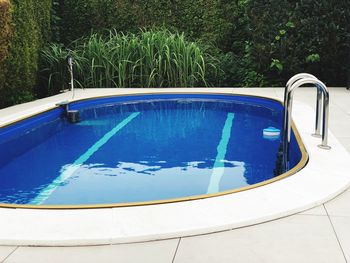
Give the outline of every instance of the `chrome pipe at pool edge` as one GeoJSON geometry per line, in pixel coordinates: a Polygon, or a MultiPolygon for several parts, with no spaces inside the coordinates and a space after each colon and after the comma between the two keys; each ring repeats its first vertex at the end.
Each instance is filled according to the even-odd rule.
{"type": "Polygon", "coordinates": [[[68,65],[68,69],[70,76],[70,80],[69,84],[70,86],[70,90],[72,93],[72,99],[74,99],[75,94],[74,85],[74,81],[73,68],[74,60],[72,56],[68,56],[67,59],[68,65]]]}
{"type": "MultiPolygon", "coordinates": [[[[301,79],[308,78],[313,78],[317,80],[317,79],[314,75],[307,73],[300,73],[295,75],[291,78],[287,82],[284,94],[284,106],[286,105],[286,101],[287,99],[288,93],[292,85],[297,81],[301,79]]],[[[315,137],[319,137],[320,136],[316,136],[317,134],[320,135],[320,132],[321,120],[319,117],[321,114],[321,99],[322,92],[318,86],[317,92],[316,107],[317,114],[316,116],[315,127],[315,137]]],[[[286,126],[285,122],[287,118],[287,112],[285,107],[284,110],[284,120],[283,127],[287,127],[286,126]]]]}
{"type": "Polygon", "coordinates": [[[286,85],[284,103],[284,111],[283,134],[283,145],[282,143],[283,151],[283,167],[284,171],[288,170],[289,156],[289,151],[291,135],[291,116],[293,96],[295,90],[301,86],[307,84],[311,84],[315,85],[317,89],[316,120],[316,129],[315,134],[319,133],[320,126],[321,102],[323,106],[322,131],[322,144],[318,145],[320,148],[327,149],[332,148],[328,144],[328,130],[329,108],[329,93],[327,88],[324,83],[319,80],[311,75],[311,77],[302,78],[298,77],[290,79],[286,85]],[[300,80],[293,81],[298,78],[300,80]]]}
{"type": "Polygon", "coordinates": [[[315,137],[321,137],[321,132],[320,134],[321,126],[321,117],[320,117],[322,113],[322,97],[323,93],[322,92],[322,88],[317,84],[316,83],[317,91],[316,108],[316,116],[315,129],[315,133],[311,135],[315,137]]]}
{"type": "MultiPolygon", "coordinates": [[[[288,93],[292,85],[297,81],[301,79],[308,78],[312,78],[317,79],[314,75],[307,73],[299,73],[290,78],[287,83],[285,88],[284,95],[284,110],[283,115],[284,113],[283,120],[283,138],[282,144],[283,154],[282,163],[283,171],[287,171],[288,169],[288,165],[289,159],[287,159],[286,149],[288,148],[287,145],[287,140],[283,140],[287,137],[287,124],[286,122],[288,117],[287,116],[288,113],[286,105],[287,105],[286,100],[287,102],[288,93]]],[[[320,127],[320,119],[316,118],[316,127],[320,127]]],[[[317,110],[319,113],[321,104],[320,104],[317,99],[317,110]]],[[[292,110],[292,106],[291,104],[289,111],[291,112],[292,110]]]]}

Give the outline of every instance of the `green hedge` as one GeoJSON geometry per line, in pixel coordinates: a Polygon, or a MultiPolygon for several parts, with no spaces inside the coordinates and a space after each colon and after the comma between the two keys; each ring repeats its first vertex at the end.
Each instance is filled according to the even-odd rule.
{"type": "Polygon", "coordinates": [[[92,32],[102,32],[106,29],[114,28],[118,31],[129,32],[135,32],[141,27],[165,27],[171,30],[175,29],[183,33],[192,40],[200,40],[215,58],[221,71],[220,78],[216,77],[212,79],[217,85],[226,86],[255,86],[284,85],[286,80],[295,73],[305,71],[313,73],[332,86],[339,85],[344,86],[346,82],[345,71],[348,66],[346,59],[349,48],[346,38],[349,33],[350,1],[346,0],[300,0],[296,1],[278,0],[239,0],[235,1],[223,0],[151,0],[147,1],[133,0],[66,0],[61,2],[61,14],[63,23],[61,29],[62,41],[67,44],[78,37],[87,36],[92,32]]]}
{"type": "Polygon", "coordinates": [[[9,42],[11,34],[11,26],[10,28],[11,18],[10,5],[9,0],[0,0],[0,26],[1,24],[0,31],[0,89],[3,89],[5,81],[4,62],[8,55],[9,42]]]}
{"type": "Polygon", "coordinates": [[[49,41],[51,32],[50,33],[51,0],[11,0],[12,9],[11,14],[12,16],[11,37],[8,50],[8,55],[4,63],[3,71],[5,76],[5,80],[0,90],[1,96],[0,106],[3,107],[17,103],[32,100],[35,96],[35,89],[37,82],[38,66],[40,49],[49,41]]]}
{"type": "Polygon", "coordinates": [[[192,39],[204,39],[208,42],[215,43],[221,48],[229,42],[232,25],[231,18],[235,9],[232,1],[208,0],[149,0],[147,1],[135,0],[66,0],[60,2],[59,8],[62,18],[62,24],[61,35],[62,41],[66,44],[80,37],[87,36],[93,31],[101,33],[106,29],[115,29],[120,32],[131,32],[136,33],[140,28],[151,27],[160,27],[164,26],[171,30],[176,29],[180,32],[184,32],[186,36],[192,39]]]}
{"type": "Polygon", "coordinates": [[[348,57],[349,49],[348,45],[350,18],[350,0],[301,0],[297,1],[277,0],[255,0],[247,2],[246,9],[249,33],[248,38],[251,49],[251,58],[254,70],[262,74],[269,85],[281,85],[292,75],[301,71],[313,73],[320,79],[333,86],[345,86],[346,80],[346,69],[349,65],[348,57]]]}

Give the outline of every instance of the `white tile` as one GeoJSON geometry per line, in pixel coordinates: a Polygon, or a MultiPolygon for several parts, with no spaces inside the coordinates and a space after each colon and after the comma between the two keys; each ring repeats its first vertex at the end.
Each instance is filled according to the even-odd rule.
{"type": "Polygon", "coordinates": [[[0,262],[1,262],[11,254],[16,248],[17,247],[11,246],[0,246],[0,262]]]}
{"type": "Polygon", "coordinates": [[[345,113],[343,110],[336,105],[332,105],[330,106],[329,127],[332,132],[333,132],[335,136],[339,137],[350,138],[350,115],[345,113]]]}
{"type": "Polygon", "coordinates": [[[299,215],[263,224],[231,231],[208,235],[186,238],[182,239],[175,258],[175,263],[196,262],[213,262],[218,263],[223,262],[243,262],[247,263],[264,262],[272,263],[277,262],[290,263],[314,263],[345,262],[343,255],[330,223],[328,217],[314,216],[299,215]]]}
{"type": "MultiPolygon", "coordinates": [[[[340,137],[336,138],[339,140],[342,145],[346,148],[349,153],[350,153],[350,137],[348,138],[340,137]]],[[[350,135],[350,130],[349,132],[349,137],[350,135]]]]}
{"type": "Polygon", "coordinates": [[[334,89],[330,89],[330,95],[333,102],[348,114],[350,114],[350,106],[349,108],[350,100],[350,91],[345,89],[346,88],[332,88],[334,89]]]}
{"type": "MultiPolygon", "coordinates": [[[[316,101],[316,89],[314,88],[302,87],[302,88],[295,90],[293,97],[293,101],[298,101],[306,104],[310,106],[315,107],[316,101]]],[[[278,97],[280,97],[282,100],[284,96],[284,88],[275,88],[274,90],[278,97]]]]}
{"type": "Polygon", "coordinates": [[[348,262],[350,261],[350,221],[348,217],[331,217],[331,220],[338,237],[339,241],[341,245],[345,255],[348,262]]]}
{"type": "Polygon", "coordinates": [[[278,88],[274,88],[275,93],[278,98],[283,99],[284,97],[284,92],[285,88],[284,87],[280,87],[278,88]]]}
{"type": "Polygon", "coordinates": [[[299,214],[303,215],[312,215],[327,216],[327,214],[326,210],[325,210],[323,205],[322,205],[315,207],[311,209],[304,211],[299,214]]]}
{"type": "MultiPolygon", "coordinates": [[[[343,193],[338,196],[332,200],[324,204],[330,216],[345,216],[350,217],[350,188],[343,193]]],[[[350,221],[350,218],[348,218],[349,219],[350,221]]]]}
{"type": "Polygon", "coordinates": [[[143,243],[103,246],[79,247],[19,247],[4,263],[19,263],[23,262],[48,263],[46,262],[55,263],[74,263],[98,263],[112,262],[125,263],[171,263],[178,243],[177,238],[172,240],[169,240],[143,243]]]}
{"type": "Polygon", "coordinates": [[[108,244],[110,243],[111,232],[113,221],[112,209],[105,209],[57,210],[8,209],[2,208],[1,207],[0,212],[0,236],[1,244],[12,245],[34,245],[39,246],[44,245],[48,245],[52,246],[57,245],[85,245],[108,244]]]}
{"type": "Polygon", "coordinates": [[[273,98],[277,97],[275,92],[273,88],[234,88],[233,91],[233,93],[242,94],[259,96],[268,97],[273,97],[273,98]]]}
{"type": "MultiPolygon", "coordinates": [[[[348,91],[342,88],[329,88],[330,96],[330,103],[335,105],[342,109],[344,112],[350,114],[350,110],[349,106],[350,100],[350,91],[348,91]]],[[[316,89],[312,88],[302,88],[295,91],[294,100],[297,100],[307,104],[310,106],[315,107],[316,97],[316,89]]],[[[283,87],[279,87],[281,88],[274,88],[274,90],[276,94],[279,98],[283,98],[284,96],[284,92],[285,88],[283,87]]]]}

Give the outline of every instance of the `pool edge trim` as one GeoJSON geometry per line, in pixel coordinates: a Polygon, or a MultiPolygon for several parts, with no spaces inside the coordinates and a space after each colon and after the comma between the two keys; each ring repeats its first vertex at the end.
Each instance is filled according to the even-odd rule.
{"type": "MultiPolygon", "coordinates": [[[[109,208],[128,207],[145,206],[166,204],[191,201],[199,200],[233,194],[253,189],[267,185],[286,178],[295,174],[305,167],[309,159],[309,155],[298,131],[293,121],[292,122],[292,129],[296,139],[299,148],[301,152],[301,159],[296,166],[287,172],[268,180],[255,184],[231,190],[224,191],[216,193],[190,196],[186,197],[142,202],[118,203],[86,205],[36,205],[14,204],[10,204],[0,203],[0,208],[11,208],[15,209],[19,208],[24,209],[40,209],[61,210],[70,209],[74,210],[79,209],[98,209],[109,208]]],[[[152,92],[131,94],[112,95],[102,96],[94,96],[87,98],[79,99],[71,101],[71,103],[97,99],[117,97],[150,95],[159,94],[186,94],[184,95],[197,94],[221,95],[230,96],[253,97],[270,100],[279,103],[283,106],[283,102],[278,99],[264,96],[223,92],[222,93],[206,91],[198,92],[170,92],[162,91],[156,93],[152,92]]],[[[23,118],[19,118],[4,125],[0,125],[0,129],[24,120],[58,108],[60,106],[55,106],[29,115],[23,118]]]]}

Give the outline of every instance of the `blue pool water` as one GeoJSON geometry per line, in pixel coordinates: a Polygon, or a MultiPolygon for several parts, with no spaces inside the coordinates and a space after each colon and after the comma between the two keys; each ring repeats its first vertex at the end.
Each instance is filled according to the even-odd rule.
{"type": "MultiPolygon", "coordinates": [[[[81,122],[73,124],[64,119],[62,109],[55,109],[1,129],[0,134],[0,203],[43,205],[70,205],[103,204],[152,201],[215,193],[247,186],[268,180],[275,176],[276,158],[281,141],[279,137],[267,138],[263,134],[263,130],[268,127],[281,129],[282,115],[282,106],[275,101],[252,97],[218,95],[168,94],[104,98],[77,102],[71,105],[71,109],[79,109],[81,116],[81,122]]],[[[301,153],[293,136],[291,151],[291,168],[300,161],[301,153]]]]}

